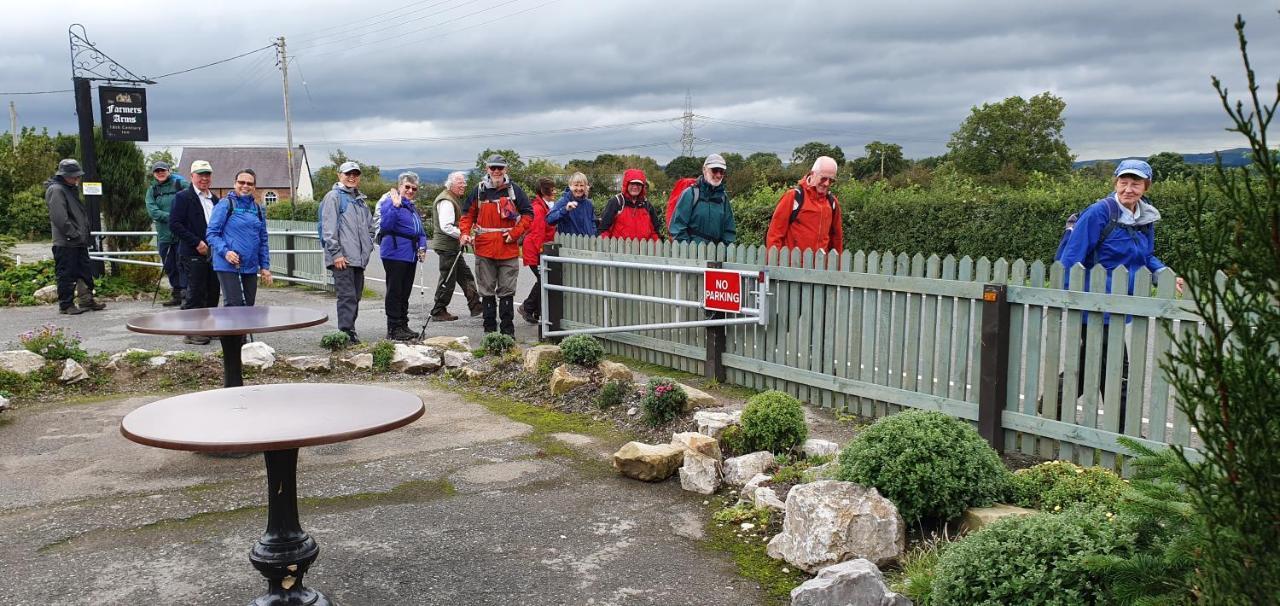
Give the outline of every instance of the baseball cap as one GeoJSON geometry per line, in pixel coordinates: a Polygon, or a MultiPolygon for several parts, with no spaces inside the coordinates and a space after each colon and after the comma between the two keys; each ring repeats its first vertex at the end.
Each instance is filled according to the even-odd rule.
{"type": "Polygon", "coordinates": [[[342,164],[339,168],[339,173],[344,174],[351,172],[362,173],[359,164],[353,161],[347,161],[342,164]]]}
{"type": "Polygon", "coordinates": [[[1147,180],[1152,180],[1152,167],[1146,162],[1141,160],[1131,159],[1121,161],[1115,171],[1114,176],[1117,177],[1125,175],[1135,175],[1147,180]]]}
{"type": "Polygon", "coordinates": [[[501,154],[493,154],[486,159],[486,167],[508,167],[507,160],[501,154]]]}
{"type": "Polygon", "coordinates": [[[168,163],[163,161],[155,161],[152,166],[151,171],[154,172],[161,170],[170,171],[172,166],[168,163]]]}
{"type": "Polygon", "coordinates": [[[83,176],[84,172],[76,159],[64,159],[59,162],[56,174],[66,177],[76,177],[83,176]]]}
{"type": "Polygon", "coordinates": [[[196,174],[211,174],[213,171],[211,164],[207,161],[203,160],[195,160],[191,166],[191,173],[196,174]]]}
{"type": "Polygon", "coordinates": [[[714,153],[707,156],[703,165],[704,168],[715,168],[726,169],[727,166],[723,157],[719,154],[714,154],[714,153]]]}
{"type": "Polygon", "coordinates": [[[644,185],[646,184],[644,180],[640,179],[633,179],[627,182],[628,184],[635,183],[639,184],[644,185]]]}

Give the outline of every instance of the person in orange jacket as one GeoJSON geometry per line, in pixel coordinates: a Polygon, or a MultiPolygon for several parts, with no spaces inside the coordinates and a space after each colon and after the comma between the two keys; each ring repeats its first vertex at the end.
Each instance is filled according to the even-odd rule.
{"type": "Polygon", "coordinates": [[[830,192],[837,173],[837,163],[832,157],[822,156],[815,161],[810,172],[782,196],[775,210],[767,232],[766,248],[784,248],[822,250],[838,253],[843,252],[843,230],[839,200],[830,192]]]}
{"type": "Polygon", "coordinates": [[[459,240],[462,246],[474,243],[475,249],[477,285],[483,305],[483,326],[486,333],[499,331],[498,317],[502,318],[500,328],[503,334],[514,335],[514,309],[513,300],[519,272],[521,251],[519,240],[532,223],[533,211],[529,199],[520,187],[511,182],[506,173],[507,163],[503,156],[495,154],[486,159],[487,173],[473,191],[469,193],[461,209],[462,216],[458,225],[462,235],[459,240]]]}

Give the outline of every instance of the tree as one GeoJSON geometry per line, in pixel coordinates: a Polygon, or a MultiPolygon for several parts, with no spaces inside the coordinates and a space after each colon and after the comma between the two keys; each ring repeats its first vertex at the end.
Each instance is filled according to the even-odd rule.
{"type": "Polygon", "coordinates": [[[510,149],[491,149],[487,148],[477,156],[475,167],[468,181],[469,187],[474,187],[487,172],[487,158],[495,154],[503,156],[508,164],[506,174],[509,180],[524,189],[529,187],[529,175],[526,170],[525,163],[521,158],[520,154],[510,149]]]}
{"type": "Polygon", "coordinates": [[[1191,175],[1193,171],[1185,161],[1182,155],[1175,152],[1160,152],[1149,157],[1147,161],[1152,167],[1154,181],[1163,181],[1169,179],[1182,179],[1191,175]]]}
{"type": "Polygon", "coordinates": [[[359,165],[362,177],[359,190],[375,201],[385,192],[394,187],[395,183],[384,180],[381,174],[381,170],[377,165],[366,164],[347,156],[345,152],[339,148],[334,152],[329,154],[330,164],[320,168],[313,173],[313,181],[320,186],[316,196],[322,197],[338,182],[337,175],[338,168],[347,161],[354,161],[359,165]]]}
{"type": "Polygon", "coordinates": [[[874,176],[881,179],[891,177],[907,169],[910,164],[903,156],[901,145],[874,141],[864,147],[866,156],[853,160],[849,165],[854,178],[866,179],[874,176]]]}
{"type": "Polygon", "coordinates": [[[829,156],[836,160],[838,166],[845,164],[845,155],[839,146],[813,141],[804,144],[794,149],[791,161],[792,166],[808,171],[816,159],[821,156],[829,156]]]}
{"type": "Polygon", "coordinates": [[[680,156],[670,161],[663,170],[672,181],[682,178],[691,177],[698,177],[701,173],[702,165],[704,161],[704,157],[680,156]]]}
{"type": "Polygon", "coordinates": [[[177,161],[169,149],[165,148],[166,149],[154,151],[148,154],[145,159],[145,163],[148,169],[157,162],[162,161],[167,163],[172,167],[174,171],[178,170],[177,161]]]}
{"type": "Polygon", "coordinates": [[[1046,92],[1026,100],[1015,95],[997,103],[972,108],[971,114],[962,122],[948,144],[950,159],[961,172],[973,175],[992,175],[1004,169],[1020,172],[1037,171],[1051,175],[1064,174],[1071,169],[1073,157],[1063,138],[1065,100],[1046,92]]]}

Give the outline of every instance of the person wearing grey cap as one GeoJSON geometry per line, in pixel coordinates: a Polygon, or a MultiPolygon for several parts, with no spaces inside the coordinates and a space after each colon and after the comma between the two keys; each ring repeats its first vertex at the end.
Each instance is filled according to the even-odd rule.
{"type": "Polygon", "coordinates": [[[677,202],[670,226],[670,234],[673,240],[681,242],[705,242],[713,244],[722,243],[728,244],[736,242],[736,227],[731,205],[724,184],[727,165],[721,154],[710,154],[704,161],[701,177],[684,191],[677,202]]]}
{"type": "Polygon", "coordinates": [[[104,309],[106,304],[96,302],[93,295],[94,281],[88,251],[90,240],[90,226],[88,214],[77,189],[84,174],[78,162],[73,159],[64,159],[59,162],[55,175],[45,182],[45,198],[51,225],[57,289],[60,313],[71,315],[104,309]],[[77,306],[76,293],[78,287],[82,288],[77,306]]]}
{"type": "Polygon", "coordinates": [[[360,343],[355,326],[364,286],[364,270],[373,252],[377,226],[366,203],[367,198],[359,189],[361,170],[357,162],[347,161],[339,167],[338,181],[324,197],[319,206],[318,228],[326,266],[332,272],[337,299],[337,323],[340,330],[348,335],[352,344],[360,343]]]}
{"type": "Polygon", "coordinates": [[[485,333],[500,331],[504,334],[514,335],[514,307],[513,300],[520,267],[520,240],[533,221],[533,209],[527,196],[520,187],[512,183],[506,173],[507,163],[503,156],[495,154],[486,159],[487,173],[477,187],[468,196],[461,211],[462,215],[458,225],[461,235],[459,241],[462,246],[475,242],[475,249],[477,282],[483,306],[482,322],[485,333]]]}
{"type": "Polygon", "coordinates": [[[152,181],[147,190],[145,197],[145,205],[148,213],[154,222],[157,238],[157,251],[163,263],[163,272],[167,276],[171,291],[171,299],[162,304],[166,307],[178,306],[183,302],[183,294],[186,288],[186,277],[179,264],[176,241],[169,227],[169,218],[176,194],[190,186],[180,175],[171,174],[171,167],[167,162],[157,161],[152,166],[152,181]]]}

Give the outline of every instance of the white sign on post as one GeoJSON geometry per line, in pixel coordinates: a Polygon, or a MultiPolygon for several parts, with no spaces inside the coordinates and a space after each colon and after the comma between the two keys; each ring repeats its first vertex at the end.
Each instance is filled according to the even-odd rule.
{"type": "Polygon", "coordinates": [[[102,195],[103,191],[102,182],[82,182],[83,194],[86,195],[102,195]]]}

